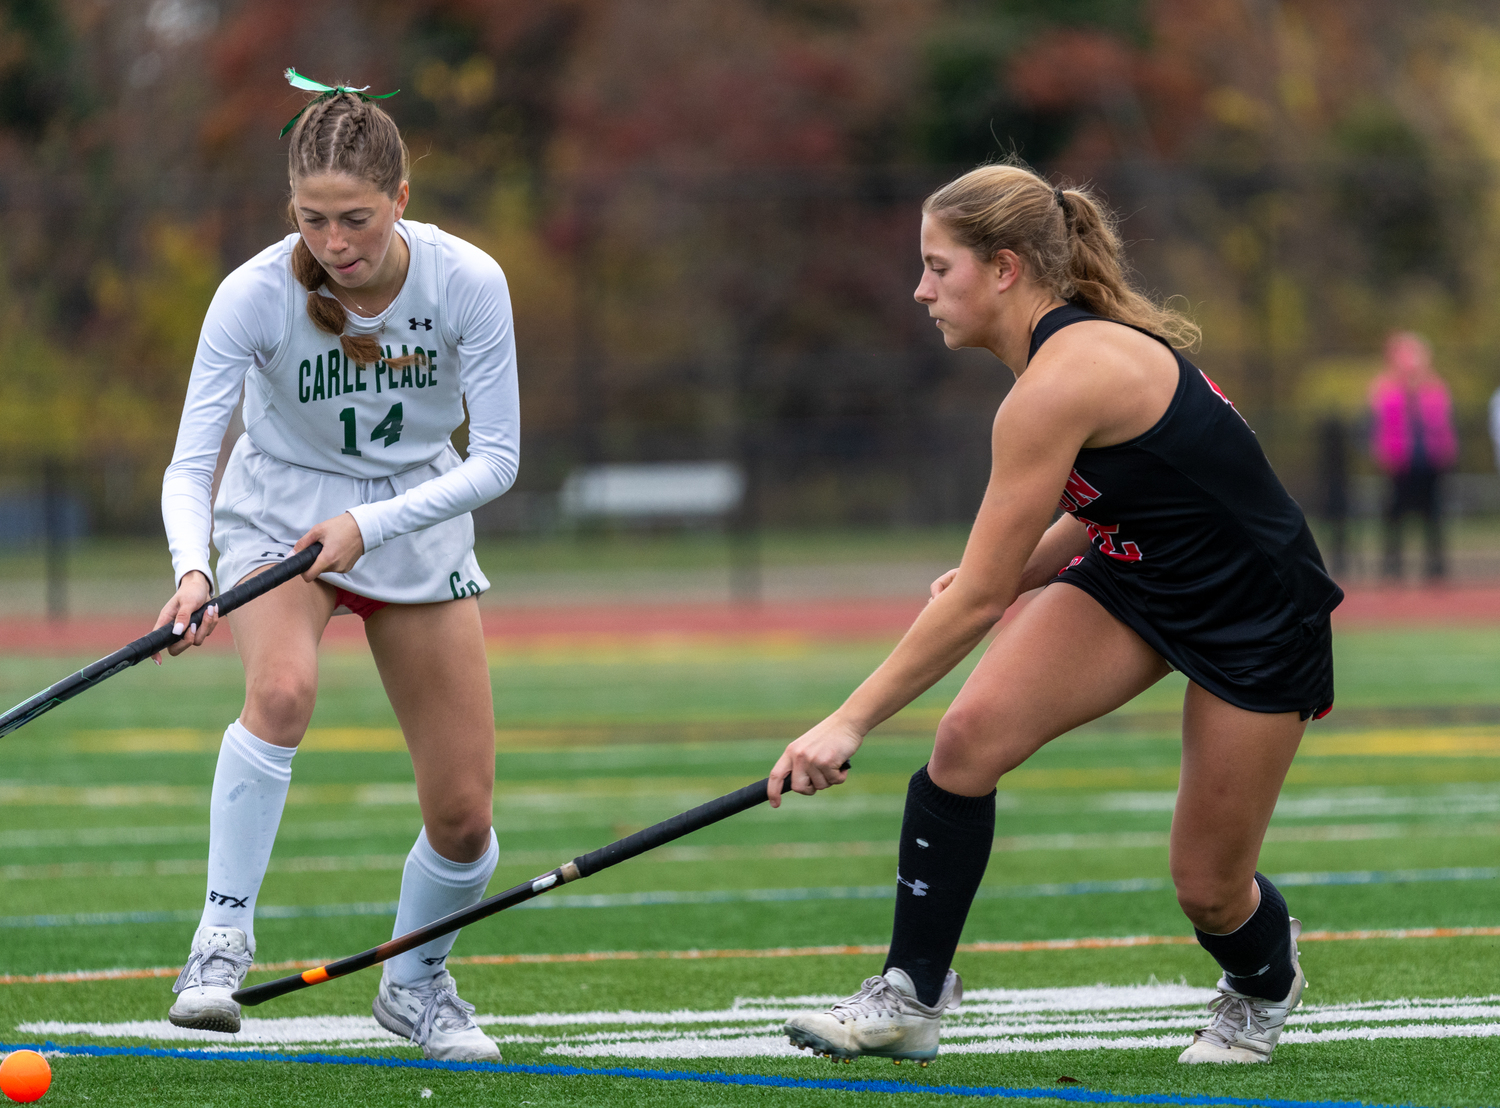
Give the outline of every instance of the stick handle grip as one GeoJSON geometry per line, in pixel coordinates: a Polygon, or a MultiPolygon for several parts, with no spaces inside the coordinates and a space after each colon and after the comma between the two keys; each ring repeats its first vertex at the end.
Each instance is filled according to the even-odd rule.
{"type": "MultiPolygon", "coordinates": [[[[168,625],[156,629],[40,692],[0,716],[0,738],[8,734],[69,699],[111,676],[161,651],[184,637],[168,625]]],[[[199,625],[208,607],[217,605],[221,617],[307,570],[316,561],[323,544],[314,544],[210,600],[194,612],[187,622],[189,626],[199,625]]]]}
{"type": "Polygon", "coordinates": [[[730,793],[577,858],[573,862],[579,877],[587,877],[604,869],[630,859],[718,821],[766,802],[769,777],[730,793]]]}
{"type": "MultiPolygon", "coordinates": [[[[578,877],[585,877],[654,849],[692,832],[767,802],[768,777],[711,801],[573,860],[578,877]]],[[[789,791],[791,777],[789,773],[783,781],[783,791],[789,791]]],[[[851,767],[847,760],[840,768],[846,771],[851,767]]]]}
{"type": "Polygon", "coordinates": [[[249,578],[208,602],[193,613],[189,625],[199,624],[209,606],[217,605],[221,616],[240,607],[306,571],[315,563],[323,548],[321,542],[314,542],[305,549],[289,556],[266,571],[249,578]]]}

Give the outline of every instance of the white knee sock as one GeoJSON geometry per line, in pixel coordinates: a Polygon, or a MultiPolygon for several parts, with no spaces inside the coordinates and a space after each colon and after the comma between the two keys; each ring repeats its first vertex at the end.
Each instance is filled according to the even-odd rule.
{"type": "Polygon", "coordinates": [[[253,919],[256,898],[265,874],[288,791],[295,748],[275,745],[255,737],[237,719],[225,731],[212,788],[207,896],[200,927],[236,927],[245,932],[251,953],[255,950],[253,919]]]}
{"type": "MultiPolygon", "coordinates": [[[[419,834],[405,864],[393,937],[398,937],[444,916],[475,904],[481,899],[498,862],[498,844],[492,828],[489,847],[479,859],[469,863],[455,862],[442,857],[430,845],[424,828],[419,834]]],[[[387,964],[386,972],[394,983],[406,986],[418,984],[443,971],[445,959],[458,937],[455,931],[393,958],[387,964]]]]}

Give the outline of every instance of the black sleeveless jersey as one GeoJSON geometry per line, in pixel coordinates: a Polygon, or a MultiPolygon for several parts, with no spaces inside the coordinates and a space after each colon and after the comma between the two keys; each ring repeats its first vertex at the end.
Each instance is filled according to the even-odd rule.
{"type": "MultiPolygon", "coordinates": [[[[1328,574],[1301,510],[1281,485],[1250,427],[1216,385],[1175,350],[1179,382],[1167,411],[1150,430],[1124,443],[1079,451],[1059,506],[1088,527],[1090,550],[1062,572],[1059,579],[1086,590],[1187,676],[1222,699],[1252,711],[1322,713],[1333,700],[1330,613],[1344,595],[1328,574]]],[[[1033,332],[1030,357],[1061,327],[1101,318],[1070,304],[1045,314],[1033,332]]]]}

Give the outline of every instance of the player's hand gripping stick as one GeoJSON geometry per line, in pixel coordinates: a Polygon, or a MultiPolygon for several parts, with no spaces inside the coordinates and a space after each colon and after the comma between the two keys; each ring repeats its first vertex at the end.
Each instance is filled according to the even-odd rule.
{"type": "MultiPolygon", "coordinates": [[[[290,976],[234,991],[233,1000],[251,1007],[292,992],[377,965],[397,955],[535,897],[560,885],[586,877],[766,802],[769,777],[670,818],[567,863],[536,878],[361,953],[290,976]]],[[[788,774],[783,789],[791,787],[788,774]]],[[[851,764],[846,761],[840,769],[848,770],[851,764]]]]}
{"type": "MultiPolygon", "coordinates": [[[[95,686],[113,675],[150,657],[184,637],[187,632],[175,633],[170,624],[153,631],[38,693],[0,716],[0,738],[8,734],[69,699],[95,686]]],[[[314,564],[323,546],[317,542],[210,600],[194,612],[187,622],[187,627],[200,626],[208,607],[217,605],[220,616],[225,615],[272,589],[301,574],[314,564]]]]}

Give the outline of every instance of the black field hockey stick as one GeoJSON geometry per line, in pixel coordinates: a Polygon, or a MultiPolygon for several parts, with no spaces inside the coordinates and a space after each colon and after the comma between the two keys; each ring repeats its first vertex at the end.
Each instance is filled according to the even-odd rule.
{"type": "MultiPolygon", "coordinates": [[[[296,974],[241,989],[231,995],[236,1002],[251,1006],[380,964],[390,958],[531,899],[559,885],[582,879],[767,801],[768,777],[579,857],[540,876],[361,953],[296,974]]],[[[789,788],[790,774],[782,787],[789,788]]],[[[848,761],[840,769],[849,770],[848,761]]]]}
{"type": "MultiPolygon", "coordinates": [[[[0,738],[25,725],[53,708],[168,647],[186,635],[173,631],[172,625],[166,625],[151,632],[109,655],[87,666],[14,707],[0,717],[0,738]]],[[[187,621],[187,628],[199,627],[208,607],[218,605],[219,615],[223,616],[307,570],[316,561],[323,544],[315,542],[304,550],[288,557],[268,570],[252,577],[198,608],[187,621]]]]}

